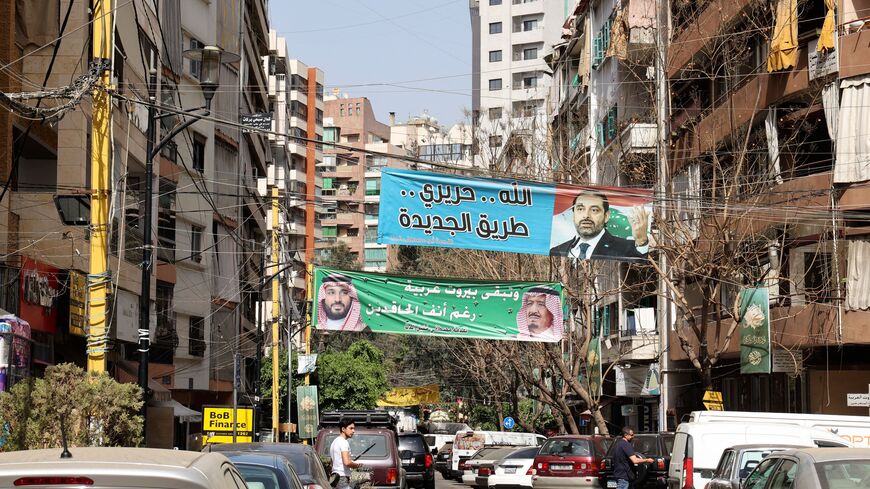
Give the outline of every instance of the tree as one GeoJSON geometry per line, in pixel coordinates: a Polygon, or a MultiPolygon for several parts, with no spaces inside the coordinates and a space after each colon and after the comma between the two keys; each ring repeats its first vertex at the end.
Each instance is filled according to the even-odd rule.
{"type": "Polygon", "coordinates": [[[143,418],[138,414],[142,404],[141,389],[135,384],[121,384],[105,374],[88,374],[78,366],[68,363],[47,367],[44,378],[30,379],[15,385],[10,391],[0,393],[0,421],[4,427],[5,444],[1,448],[6,451],[61,447],[61,417],[64,421],[67,440],[70,446],[138,446],[142,441],[143,418]]]}
{"type": "Polygon", "coordinates": [[[384,363],[385,357],[384,353],[370,342],[365,340],[355,342],[345,351],[330,351],[319,355],[317,363],[320,407],[323,411],[342,409],[354,409],[363,410],[375,408],[377,401],[390,388],[384,363]]]}
{"type": "MultiPolygon", "coordinates": [[[[286,413],[286,406],[288,390],[288,374],[292,371],[295,375],[297,362],[297,355],[294,351],[290,371],[287,370],[287,358],[288,350],[285,348],[279,348],[279,413],[286,413]]],[[[264,402],[267,402],[270,406],[273,398],[272,387],[272,356],[262,358],[261,362],[260,381],[261,391],[264,402]]],[[[271,418],[271,410],[267,410],[263,412],[265,417],[271,418]]],[[[298,387],[299,382],[294,380],[293,385],[298,387]]]]}
{"type": "Polygon", "coordinates": [[[319,265],[324,267],[348,270],[361,270],[360,257],[353,253],[347,245],[343,242],[338,242],[330,248],[324,249],[319,265]]]}

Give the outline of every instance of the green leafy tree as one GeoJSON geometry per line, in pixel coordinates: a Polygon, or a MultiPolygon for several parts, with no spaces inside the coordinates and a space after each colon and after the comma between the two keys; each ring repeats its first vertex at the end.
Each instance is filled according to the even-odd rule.
{"type": "Polygon", "coordinates": [[[17,384],[8,392],[0,393],[0,423],[3,427],[3,451],[61,447],[61,416],[64,420],[67,440],[70,446],[136,446],[142,442],[142,417],[138,414],[142,404],[141,388],[134,384],[123,384],[104,374],[88,374],[81,368],[73,364],[61,364],[46,368],[45,377],[17,384]]]}
{"type": "MultiPolygon", "coordinates": [[[[261,358],[260,383],[260,391],[262,396],[264,409],[260,413],[265,417],[264,422],[268,425],[267,419],[271,419],[271,401],[273,397],[272,390],[272,356],[266,357],[261,358]]],[[[283,416],[286,411],[288,380],[287,358],[288,350],[282,347],[279,351],[279,413],[283,416]]],[[[295,373],[297,366],[297,353],[293,353],[291,370],[295,373]]],[[[294,388],[301,385],[299,380],[295,374],[293,377],[293,384],[294,388]]]]}
{"type": "Polygon", "coordinates": [[[365,339],[352,343],[346,351],[332,351],[321,354],[317,361],[320,407],[321,411],[341,409],[374,409],[377,401],[390,387],[387,378],[384,352],[365,339]]]}
{"type": "Polygon", "coordinates": [[[351,251],[351,249],[344,242],[337,242],[335,245],[322,251],[322,257],[319,263],[320,266],[345,270],[361,270],[361,264],[359,256],[351,251]]]}

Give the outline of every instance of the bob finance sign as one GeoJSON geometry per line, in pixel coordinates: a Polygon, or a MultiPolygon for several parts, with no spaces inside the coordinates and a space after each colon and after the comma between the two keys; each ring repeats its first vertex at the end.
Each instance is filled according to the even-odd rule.
{"type": "Polygon", "coordinates": [[[214,443],[253,442],[253,409],[249,407],[238,407],[234,411],[233,407],[221,406],[203,406],[203,423],[204,443],[214,443]],[[236,439],[233,441],[233,433],[235,427],[236,439]]]}

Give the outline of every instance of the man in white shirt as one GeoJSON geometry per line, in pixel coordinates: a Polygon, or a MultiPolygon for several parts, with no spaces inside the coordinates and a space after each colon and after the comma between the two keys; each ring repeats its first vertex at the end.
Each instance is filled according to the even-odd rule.
{"type": "Polygon", "coordinates": [[[362,465],[352,460],[350,453],[350,448],[348,440],[353,437],[355,430],[355,425],[353,421],[346,418],[342,418],[339,424],[340,432],[330,446],[329,454],[332,461],[332,468],[331,472],[339,477],[336,489],[350,489],[349,480],[351,469],[362,467],[362,465]]]}

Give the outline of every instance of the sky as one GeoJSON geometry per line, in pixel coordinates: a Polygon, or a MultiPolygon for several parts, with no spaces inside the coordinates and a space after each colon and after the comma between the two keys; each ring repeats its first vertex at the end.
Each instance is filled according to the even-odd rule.
{"type": "Polygon", "coordinates": [[[287,40],[288,56],[323,70],[325,75],[325,94],[331,94],[334,87],[353,97],[364,96],[369,98],[379,122],[388,123],[388,112],[395,112],[398,123],[426,112],[448,127],[454,123],[466,121],[465,112],[471,108],[471,36],[468,0],[273,0],[269,2],[271,28],[287,40]]]}

